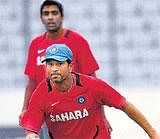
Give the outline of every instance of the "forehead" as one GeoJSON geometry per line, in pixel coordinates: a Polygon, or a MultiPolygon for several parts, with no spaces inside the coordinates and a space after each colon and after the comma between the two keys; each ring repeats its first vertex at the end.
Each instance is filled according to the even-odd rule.
{"type": "Polygon", "coordinates": [[[42,12],[47,11],[59,11],[59,7],[58,9],[57,5],[45,5],[42,10],[42,12]]]}

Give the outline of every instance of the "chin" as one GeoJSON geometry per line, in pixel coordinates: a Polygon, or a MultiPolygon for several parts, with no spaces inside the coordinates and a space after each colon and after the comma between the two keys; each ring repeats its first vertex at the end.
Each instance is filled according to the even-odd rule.
{"type": "Polygon", "coordinates": [[[57,79],[52,79],[51,78],[52,82],[57,83],[61,83],[62,82],[61,79],[55,78],[57,79]]]}
{"type": "Polygon", "coordinates": [[[63,82],[60,80],[55,80],[54,82],[58,84],[63,82]]]}

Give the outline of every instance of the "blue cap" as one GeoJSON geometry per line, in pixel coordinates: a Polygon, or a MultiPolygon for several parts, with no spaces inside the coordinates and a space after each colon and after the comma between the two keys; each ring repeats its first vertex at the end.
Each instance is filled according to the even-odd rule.
{"type": "Polygon", "coordinates": [[[65,60],[69,60],[72,61],[72,57],[73,55],[71,50],[64,44],[54,44],[50,46],[46,49],[45,59],[41,61],[43,62],[50,59],[56,60],[62,62],[67,61],[65,60]]]}

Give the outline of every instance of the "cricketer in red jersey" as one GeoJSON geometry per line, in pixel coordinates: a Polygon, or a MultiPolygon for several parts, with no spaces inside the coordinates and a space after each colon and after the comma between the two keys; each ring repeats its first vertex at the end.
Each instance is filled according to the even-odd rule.
{"type": "Polygon", "coordinates": [[[108,131],[108,127],[107,122],[105,122],[102,106],[106,105],[110,107],[114,107],[123,111],[132,119],[140,125],[144,129],[151,139],[160,139],[159,135],[142,114],[129,102],[113,88],[103,81],[94,77],[76,73],[72,73],[72,51],[64,44],[55,44],[47,48],[46,55],[44,60],[42,60],[46,62],[46,67],[47,79],[43,80],[39,85],[31,98],[29,106],[27,110],[23,116],[20,120],[20,124],[26,131],[26,139],[34,139],[39,138],[38,133],[44,121],[46,122],[49,132],[50,137],[56,139],[110,139],[111,137],[108,131]]]}

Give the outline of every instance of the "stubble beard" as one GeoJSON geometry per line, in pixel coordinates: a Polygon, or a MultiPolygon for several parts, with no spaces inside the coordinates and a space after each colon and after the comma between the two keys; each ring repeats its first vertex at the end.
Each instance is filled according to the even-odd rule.
{"type": "Polygon", "coordinates": [[[60,84],[62,83],[67,79],[61,75],[59,75],[60,77],[59,76],[57,80],[52,79],[52,77],[49,79],[51,79],[53,83],[60,84]]]}
{"type": "Polygon", "coordinates": [[[49,29],[47,29],[49,33],[58,33],[58,32],[62,27],[62,22],[60,25],[52,29],[47,28],[49,29]]]}

